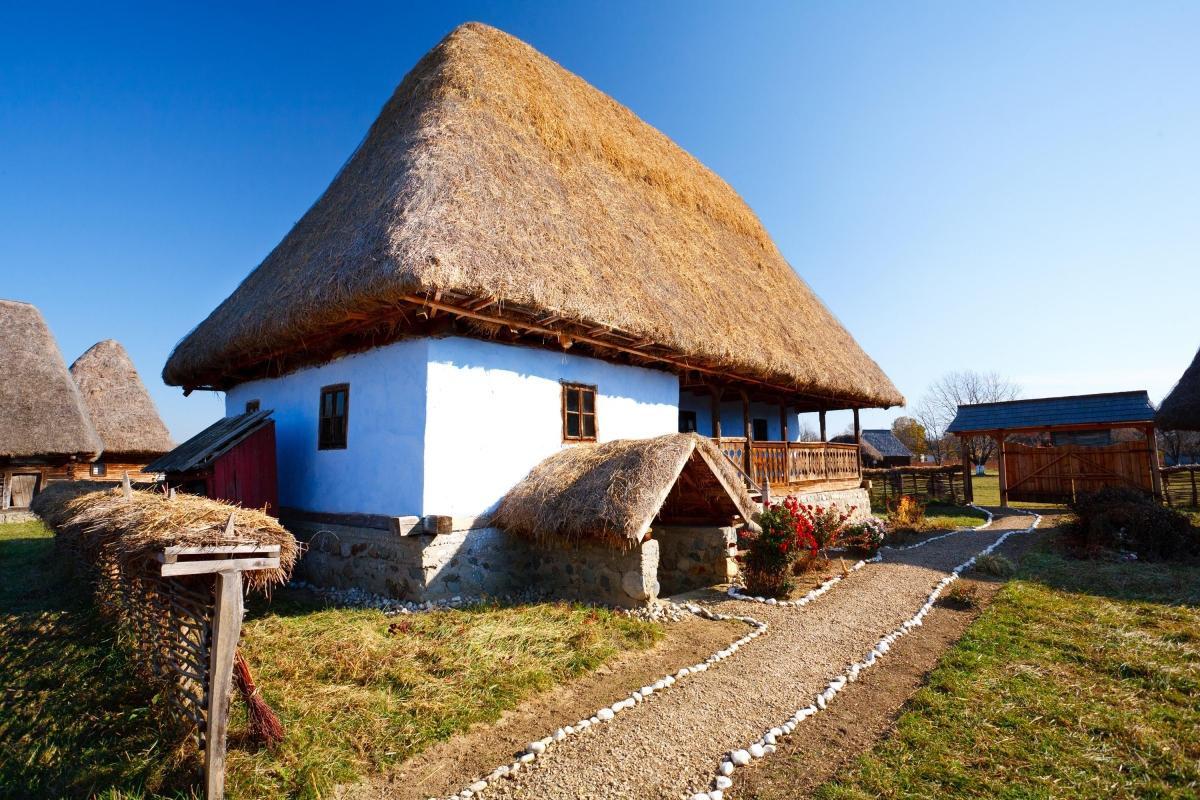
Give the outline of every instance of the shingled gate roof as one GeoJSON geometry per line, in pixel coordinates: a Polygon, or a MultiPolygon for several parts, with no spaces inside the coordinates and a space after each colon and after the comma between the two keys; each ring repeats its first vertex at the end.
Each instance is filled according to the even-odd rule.
{"type": "Polygon", "coordinates": [[[1155,416],[1146,390],[1136,391],[1020,400],[959,406],[957,415],[948,428],[948,433],[966,433],[1009,430],[1033,430],[1067,426],[1130,424],[1152,422],[1155,416]]]}
{"type": "Polygon", "coordinates": [[[440,309],[474,336],[520,339],[679,371],[708,370],[837,407],[902,405],[901,393],[786,261],[748,205],[720,178],[632,112],[519,40],[485,25],[470,23],[456,29],[422,59],[401,83],[360,146],[317,202],[231,296],[179,343],[162,372],[165,382],[187,388],[223,388],[411,335],[440,309]]]}
{"type": "Polygon", "coordinates": [[[1193,361],[1173,389],[1163,401],[1154,419],[1160,427],[1170,430],[1185,430],[1200,431],[1200,351],[1198,351],[1193,361]]]}
{"type": "Polygon", "coordinates": [[[0,354],[3,354],[0,379],[0,458],[28,458],[77,456],[88,461],[101,451],[102,445],[89,420],[77,388],[68,371],[51,332],[37,308],[24,302],[0,300],[0,354]]]}
{"type": "Polygon", "coordinates": [[[100,437],[105,455],[159,455],[172,450],[174,443],[135,367],[122,345],[114,340],[104,340],[92,346],[71,365],[70,372],[78,388],[95,430],[100,437]]]}

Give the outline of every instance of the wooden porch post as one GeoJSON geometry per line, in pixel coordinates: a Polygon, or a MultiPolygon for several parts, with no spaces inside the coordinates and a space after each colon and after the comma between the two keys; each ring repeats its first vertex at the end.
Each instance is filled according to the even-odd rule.
{"type": "Polygon", "coordinates": [[[740,395],[742,400],[743,410],[744,435],[746,440],[746,444],[744,456],[744,470],[746,474],[750,476],[752,480],[757,480],[753,473],[752,467],[753,465],[751,451],[752,451],[753,435],[752,425],[750,411],[750,403],[748,393],[744,390],[740,390],[740,395]]]}
{"type": "Polygon", "coordinates": [[[974,499],[973,494],[973,484],[971,467],[967,440],[965,436],[960,436],[960,448],[964,481],[964,490],[965,498],[967,503],[973,503],[974,499]]]}
{"type": "Polygon", "coordinates": [[[709,388],[711,395],[711,417],[712,437],[719,441],[721,437],[721,387],[709,384],[709,388]]]}
{"type": "Polygon", "coordinates": [[[1162,477],[1160,471],[1160,463],[1154,425],[1149,425],[1145,431],[1149,453],[1149,458],[1153,491],[1155,498],[1162,500],[1163,496],[1162,477]]]}
{"type": "Polygon", "coordinates": [[[857,457],[860,470],[862,465],[862,451],[861,447],[862,441],[860,418],[860,413],[858,408],[853,408],[853,421],[854,439],[857,449],[857,457]]]}
{"type": "Polygon", "coordinates": [[[788,427],[788,408],[787,403],[781,401],[780,408],[780,416],[781,438],[785,443],[790,441],[788,427]]]}
{"type": "Polygon", "coordinates": [[[828,441],[827,435],[826,412],[824,409],[819,409],[819,427],[820,439],[823,443],[828,441]]]}
{"type": "Polygon", "coordinates": [[[1000,507],[1008,507],[1008,490],[1006,472],[1006,456],[1005,443],[1006,437],[1002,431],[995,436],[998,444],[997,455],[999,478],[1000,507]]]}
{"type": "Polygon", "coordinates": [[[213,614],[210,671],[209,701],[205,734],[205,773],[206,781],[205,796],[207,800],[219,800],[224,797],[226,746],[226,731],[236,648],[240,634],[243,612],[242,573],[236,570],[216,572],[216,601],[213,614]]]}

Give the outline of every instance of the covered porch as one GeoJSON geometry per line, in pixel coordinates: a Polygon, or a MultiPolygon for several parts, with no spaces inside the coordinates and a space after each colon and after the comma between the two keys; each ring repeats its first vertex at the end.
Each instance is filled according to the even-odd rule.
{"type": "Polygon", "coordinates": [[[861,462],[862,433],[858,407],[830,398],[818,398],[800,395],[787,396],[735,385],[686,381],[681,384],[680,413],[680,430],[706,435],[741,473],[752,493],[760,495],[850,489],[859,487],[862,481],[861,462]],[[853,417],[853,443],[829,442],[827,411],[851,410],[853,417]],[[815,412],[817,419],[816,441],[799,441],[802,431],[800,414],[815,412]]]}

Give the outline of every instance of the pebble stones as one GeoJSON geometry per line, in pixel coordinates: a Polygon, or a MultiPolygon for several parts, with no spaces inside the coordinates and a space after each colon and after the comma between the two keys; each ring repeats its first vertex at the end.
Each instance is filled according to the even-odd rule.
{"type": "Polygon", "coordinates": [[[727,777],[733,774],[736,765],[730,760],[726,759],[721,762],[718,771],[722,777],[727,777]]]}
{"type": "Polygon", "coordinates": [[[750,763],[751,759],[751,754],[749,751],[742,749],[733,751],[730,755],[730,760],[734,766],[744,766],[750,763]]]}

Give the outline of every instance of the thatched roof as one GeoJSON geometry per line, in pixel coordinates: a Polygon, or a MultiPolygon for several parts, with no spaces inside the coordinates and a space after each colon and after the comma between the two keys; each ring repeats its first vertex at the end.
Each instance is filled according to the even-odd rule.
{"type": "Polygon", "coordinates": [[[105,456],[121,454],[157,455],[170,451],[175,445],[137,371],[122,345],[114,340],[106,340],[93,345],[71,365],[70,372],[75,381],[94,427],[102,442],[105,456]]]}
{"type": "Polygon", "coordinates": [[[473,335],[577,347],[581,351],[674,369],[719,370],[726,378],[761,381],[777,392],[822,399],[830,407],[902,405],[899,391],[785,260],[754,213],[729,185],[631,111],[515,38],[472,22],[456,29],[413,67],[384,108],[358,149],[313,207],[228,299],[179,343],[162,372],[172,385],[223,388],[254,377],[279,373],[426,330],[439,308],[473,335]]]}
{"type": "Polygon", "coordinates": [[[158,491],[133,491],[127,500],[121,487],[106,483],[79,481],[51,483],[34,498],[31,509],[97,565],[111,559],[123,564],[146,563],[167,547],[230,546],[249,545],[280,545],[280,565],[278,569],[248,572],[243,575],[249,588],[265,589],[272,584],[286,582],[300,554],[300,546],[292,535],[274,518],[258,510],[241,508],[218,500],[182,493],[170,498],[158,491]],[[227,533],[227,524],[232,513],[234,521],[232,533],[227,533]]]}
{"type": "Polygon", "coordinates": [[[726,524],[736,515],[748,522],[757,509],[734,468],[710,440],[694,434],[680,433],[645,439],[616,440],[600,444],[568,447],[544,460],[504,496],[491,518],[494,525],[512,532],[548,541],[595,539],[626,548],[640,542],[664,507],[692,516],[701,514],[706,522],[726,524]]]}
{"type": "Polygon", "coordinates": [[[79,394],[49,329],[39,311],[32,304],[0,299],[0,454],[0,458],[49,458],[75,456],[89,460],[101,451],[102,446],[89,420],[79,394]]]}
{"type": "Polygon", "coordinates": [[[1193,361],[1173,389],[1163,401],[1158,410],[1155,417],[1156,424],[1163,429],[1200,431],[1200,351],[1198,351],[1193,361]]]}

